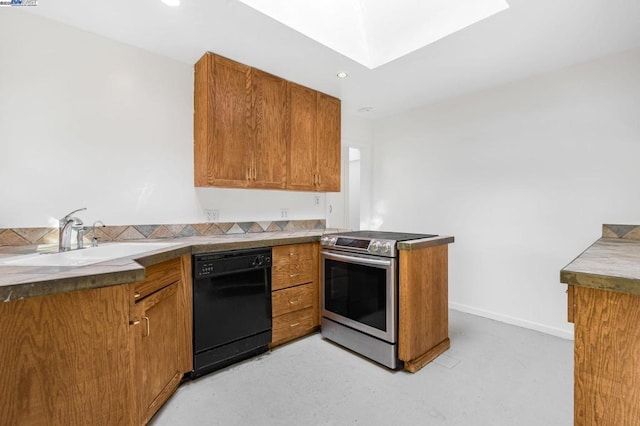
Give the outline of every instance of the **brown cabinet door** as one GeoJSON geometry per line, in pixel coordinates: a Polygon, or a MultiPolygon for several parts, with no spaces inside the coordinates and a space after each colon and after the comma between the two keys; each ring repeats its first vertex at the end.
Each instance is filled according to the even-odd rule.
{"type": "Polygon", "coordinates": [[[317,167],[318,179],[317,186],[318,190],[326,192],[340,192],[341,152],[341,104],[339,99],[328,96],[318,92],[317,97],[317,167]]]}
{"type": "Polygon", "coordinates": [[[316,158],[317,151],[316,146],[316,118],[317,114],[316,97],[316,91],[293,83],[289,83],[290,97],[290,117],[291,115],[289,148],[288,157],[288,181],[287,188],[298,190],[316,190],[317,175],[316,158]]]}
{"type": "Polygon", "coordinates": [[[141,424],[145,424],[176,389],[182,376],[180,363],[178,331],[178,295],[179,281],[174,283],[154,293],[137,303],[135,308],[137,324],[132,326],[135,344],[135,378],[138,402],[138,413],[141,424]]]}
{"type": "Polygon", "coordinates": [[[287,84],[284,79],[253,69],[252,74],[254,111],[253,115],[255,130],[253,146],[253,162],[249,186],[256,188],[282,189],[286,188],[287,167],[286,163],[287,159],[288,124],[289,114],[287,84]]]}
{"type": "Polygon", "coordinates": [[[213,91],[211,109],[209,113],[212,120],[213,140],[209,147],[210,153],[209,157],[210,183],[217,186],[238,187],[247,187],[250,181],[252,161],[251,120],[252,115],[251,106],[251,84],[250,67],[235,62],[222,57],[214,56],[213,79],[209,89],[213,91]]]}

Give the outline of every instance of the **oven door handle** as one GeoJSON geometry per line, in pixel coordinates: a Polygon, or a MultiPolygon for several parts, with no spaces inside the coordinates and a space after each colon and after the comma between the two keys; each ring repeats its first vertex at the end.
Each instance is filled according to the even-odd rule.
{"type": "Polygon", "coordinates": [[[350,256],[327,252],[323,250],[322,254],[328,259],[341,260],[353,263],[356,263],[364,265],[379,266],[390,267],[392,264],[392,260],[383,260],[366,258],[354,256],[350,256]]]}

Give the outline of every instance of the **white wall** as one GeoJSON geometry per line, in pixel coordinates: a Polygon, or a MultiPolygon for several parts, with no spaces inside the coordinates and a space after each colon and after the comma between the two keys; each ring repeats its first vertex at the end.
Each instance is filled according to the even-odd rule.
{"type": "MultiPolygon", "coordinates": [[[[183,223],[205,221],[204,208],[219,209],[220,221],[265,220],[281,220],[281,208],[288,208],[288,219],[324,218],[325,194],[283,191],[237,190],[213,188],[197,189],[193,186],[192,116],[193,112],[193,67],[77,29],[19,11],[8,9],[0,15],[0,143],[0,227],[47,226],[74,208],[89,207],[81,216],[86,223],[100,218],[107,224],[183,223]]],[[[353,125],[343,115],[343,126],[351,134],[361,135],[363,125],[357,120],[353,125]]]]}
{"type": "Polygon", "coordinates": [[[572,327],[566,320],[566,286],[559,284],[559,270],[599,237],[602,223],[640,224],[640,118],[640,54],[639,50],[602,59],[471,95],[374,123],[374,222],[382,229],[455,235],[456,241],[450,248],[450,302],[452,307],[563,336],[571,337],[572,327]]]}

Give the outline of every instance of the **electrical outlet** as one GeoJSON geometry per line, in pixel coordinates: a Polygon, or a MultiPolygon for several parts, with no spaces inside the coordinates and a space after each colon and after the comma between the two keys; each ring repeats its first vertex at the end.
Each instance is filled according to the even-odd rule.
{"type": "Polygon", "coordinates": [[[206,217],[206,221],[209,222],[217,222],[219,219],[219,210],[215,209],[205,209],[204,212],[206,217]]]}
{"type": "Polygon", "coordinates": [[[317,207],[320,203],[320,196],[314,196],[314,203],[317,207]]]}
{"type": "Polygon", "coordinates": [[[288,218],[288,209],[286,208],[281,208],[281,218],[284,219],[288,218]]]}

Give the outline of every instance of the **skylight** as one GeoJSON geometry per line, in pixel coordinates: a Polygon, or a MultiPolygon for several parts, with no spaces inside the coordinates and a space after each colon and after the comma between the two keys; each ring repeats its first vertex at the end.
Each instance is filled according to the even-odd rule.
{"type": "Polygon", "coordinates": [[[367,67],[373,69],[412,52],[510,7],[505,0],[330,0],[312,1],[290,0],[238,0],[243,3],[367,67]]]}

